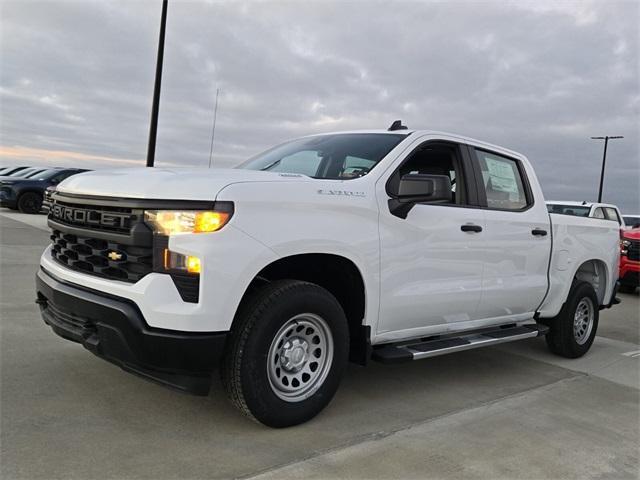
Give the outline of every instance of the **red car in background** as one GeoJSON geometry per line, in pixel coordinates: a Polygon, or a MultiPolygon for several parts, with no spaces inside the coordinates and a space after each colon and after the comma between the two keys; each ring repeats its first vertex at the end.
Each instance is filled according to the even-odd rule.
{"type": "Polygon", "coordinates": [[[633,293],[640,283],[640,227],[622,231],[621,247],[620,268],[619,273],[620,291],[624,293],[633,293]]]}

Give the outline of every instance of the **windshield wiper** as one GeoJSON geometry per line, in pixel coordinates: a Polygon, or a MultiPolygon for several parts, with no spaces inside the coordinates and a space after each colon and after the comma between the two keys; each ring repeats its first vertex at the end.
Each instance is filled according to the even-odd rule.
{"type": "Polygon", "coordinates": [[[264,171],[268,170],[277,165],[281,162],[281,159],[279,159],[275,161],[260,169],[260,171],[264,171]]]}

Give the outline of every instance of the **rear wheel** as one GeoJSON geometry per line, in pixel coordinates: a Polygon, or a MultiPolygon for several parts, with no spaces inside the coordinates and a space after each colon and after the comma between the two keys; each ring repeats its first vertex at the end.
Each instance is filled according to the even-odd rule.
{"type": "Polygon", "coordinates": [[[285,427],[303,423],[318,414],[332,399],[347,364],[349,336],[346,318],[340,304],[328,291],[314,284],[291,280],[283,280],[270,283],[253,293],[240,309],[224,359],[221,371],[222,382],[231,400],[245,415],[270,427],[285,427]]]}
{"type": "Polygon", "coordinates": [[[569,358],[577,358],[582,356],[590,349],[596,334],[599,317],[598,299],[593,287],[587,282],[575,282],[572,287],[567,300],[558,315],[547,322],[550,330],[546,337],[548,347],[555,354],[569,358]]]}
{"type": "Polygon", "coordinates": [[[37,193],[33,192],[26,192],[21,195],[18,199],[17,205],[20,212],[25,213],[34,214],[39,212],[41,208],[43,199],[42,196],[37,193]]]}

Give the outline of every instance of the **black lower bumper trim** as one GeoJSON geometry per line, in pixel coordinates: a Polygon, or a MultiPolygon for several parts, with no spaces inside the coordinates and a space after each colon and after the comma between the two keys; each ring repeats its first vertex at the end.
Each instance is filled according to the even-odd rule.
{"type": "Polygon", "coordinates": [[[625,276],[619,279],[619,282],[624,285],[636,286],[640,286],[640,272],[636,271],[628,271],[625,275],[625,276]]]}
{"type": "Polygon", "coordinates": [[[161,384],[198,395],[207,395],[210,387],[212,373],[220,361],[228,332],[183,332],[153,328],[148,326],[138,308],[132,301],[70,284],[41,269],[36,276],[37,295],[43,319],[59,336],[81,344],[96,355],[118,365],[125,370],[161,384]]]}

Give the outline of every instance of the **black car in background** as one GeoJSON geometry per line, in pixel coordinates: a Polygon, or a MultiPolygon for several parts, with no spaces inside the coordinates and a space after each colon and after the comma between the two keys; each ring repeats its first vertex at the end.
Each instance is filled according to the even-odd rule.
{"type": "Polygon", "coordinates": [[[31,167],[25,166],[14,166],[10,167],[5,167],[0,169],[0,176],[5,176],[14,174],[25,169],[30,168],[31,167]]]}
{"type": "Polygon", "coordinates": [[[0,174],[0,180],[10,179],[8,180],[19,178],[27,178],[31,177],[48,170],[51,170],[51,168],[45,167],[26,167],[28,168],[18,170],[11,173],[4,174],[0,174]]]}
{"type": "Polygon", "coordinates": [[[68,168],[58,168],[54,169],[49,169],[31,176],[29,178],[7,177],[0,179],[0,206],[18,210],[24,213],[37,213],[41,210],[45,189],[50,186],[56,185],[70,176],[87,171],[86,169],[68,168]]]}

